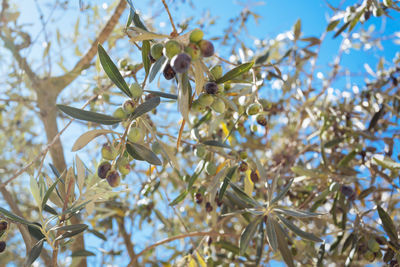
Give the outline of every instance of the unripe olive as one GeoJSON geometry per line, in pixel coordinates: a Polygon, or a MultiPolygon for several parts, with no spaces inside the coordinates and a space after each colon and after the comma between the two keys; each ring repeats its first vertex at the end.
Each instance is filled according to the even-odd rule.
{"type": "Polygon", "coordinates": [[[185,53],[179,53],[173,57],[171,61],[171,65],[175,72],[179,73],[183,73],[187,72],[189,68],[191,63],[191,59],[189,55],[185,53]]]}
{"type": "Polygon", "coordinates": [[[107,173],[111,170],[112,166],[109,162],[105,161],[104,161],[100,163],[98,167],[97,172],[98,176],[102,179],[105,179],[107,177],[107,173]]]}
{"type": "Polygon", "coordinates": [[[216,174],[217,166],[216,167],[215,163],[211,162],[207,162],[205,167],[206,169],[206,173],[209,175],[214,175],[216,174]]]}
{"type": "Polygon", "coordinates": [[[206,92],[208,93],[206,94],[217,94],[218,90],[219,89],[217,84],[214,82],[209,82],[207,83],[206,83],[204,87],[206,92]]]}
{"type": "Polygon", "coordinates": [[[201,40],[199,43],[199,48],[200,46],[201,53],[203,57],[211,57],[214,53],[214,47],[212,43],[210,41],[206,40],[201,40]]]}
{"type": "Polygon", "coordinates": [[[127,116],[127,114],[125,113],[123,108],[121,107],[119,107],[114,111],[113,116],[114,117],[118,119],[125,119],[127,116]]]}
{"type": "Polygon", "coordinates": [[[107,143],[104,143],[101,150],[102,156],[103,158],[107,160],[113,160],[117,157],[118,153],[118,152],[115,147],[107,143]]]}
{"type": "Polygon", "coordinates": [[[163,53],[163,49],[164,47],[162,43],[156,43],[151,46],[151,48],[150,53],[152,57],[156,60],[160,58],[161,57],[163,53]]]}
{"type": "Polygon", "coordinates": [[[373,252],[378,252],[380,249],[379,243],[374,239],[376,238],[370,238],[368,241],[367,246],[368,244],[368,249],[373,252]]]}
{"type": "Polygon", "coordinates": [[[181,52],[181,48],[180,43],[174,40],[169,40],[165,45],[164,49],[163,50],[164,55],[168,57],[170,59],[174,57],[176,55],[181,52]]]}
{"type": "Polygon", "coordinates": [[[132,83],[129,89],[130,89],[130,94],[131,92],[132,98],[138,99],[137,98],[141,97],[142,93],[143,93],[143,89],[142,88],[139,84],[135,82],[136,83],[132,83]]]}
{"type": "Polygon", "coordinates": [[[176,74],[176,73],[170,64],[168,63],[165,67],[163,71],[163,75],[166,80],[170,80],[174,78],[176,74]]]}
{"type": "Polygon", "coordinates": [[[209,94],[201,94],[198,98],[198,100],[199,104],[203,106],[203,107],[207,107],[211,105],[214,101],[214,98],[209,94]]]}
{"type": "Polygon", "coordinates": [[[131,114],[135,109],[135,102],[131,100],[126,100],[123,105],[123,109],[126,114],[131,114]]]}
{"type": "Polygon", "coordinates": [[[6,248],[6,242],[4,241],[0,241],[0,253],[4,252],[4,251],[6,248]]]}
{"type": "Polygon", "coordinates": [[[248,116],[249,114],[249,116],[258,114],[262,109],[262,106],[261,105],[257,103],[254,103],[248,106],[246,112],[248,116]]]}
{"type": "Polygon", "coordinates": [[[392,0],[383,0],[383,3],[386,7],[390,7],[392,4],[393,3],[392,0]]]}
{"type": "Polygon", "coordinates": [[[203,158],[205,156],[206,152],[206,150],[204,146],[200,145],[198,145],[197,147],[196,145],[195,154],[196,156],[200,158],[203,158]]]}
{"type": "Polygon", "coordinates": [[[224,113],[225,109],[225,104],[223,100],[219,98],[215,99],[212,105],[211,106],[211,107],[215,112],[220,113],[224,113]]]}
{"type": "Polygon", "coordinates": [[[223,70],[221,65],[216,65],[210,69],[210,71],[214,78],[216,80],[222,77],[223,71],[223,70]]]}
{"type": "Polygon", "coordinates": [[[0,232],[3,231],[5,231],[7,229],[8,223],[5,221],[1,221],[0,224],[0,232]]]}
{"type": "Polygon", "coordinates": [[[162,148],[160,143],[158,142],[154,142],[152,145],[152,150],[155,154],[159,154],[162,153],[162,148]]]}
{"type": "Polygon", "coordinates": [[[267,120],[265,116],[260,114],[258,116],[257,114],[256,120],[258,124],[262,126],[266,126],[267,124],[267,120]]]}
{"type": "Polygon", "coordinates": [[[246,151],[243,150],[239,152],[239,155],[242,160],[243,160],[247,159],[248,155],[246,151]]]}
{"type": "Polygon", "coordinates": [[[185,52],[190,56],[192,60],[196,60],[200,58],[201,56],[201,51],[198,45],[193,43],[188,43],[190,44],[186,47],[185,48],[185,52]]]}
{"type": "Polygon", "coordinates": [[[117,167],[119,171],[122,175],[128,175],[131,169],[128,159],[124,157],[121,157],[117,162],[117,167]]]}
{"type": "Polygon", "coordinates": [[[199,112],[204,112],[205,110],[205,108],[200,104],[198,100],[194,100],[196,101],[193,101],[190,109],[191,111],[196,113],[199,112]]]}
{"type": "Polygon", "coordinates": [[[191,33],[189,38],[190,40],[190,42],[196,43],[202,40],[202,39],[204,35],[204,34],[202,30],[197,28],[198,29],[194,29],[191,33]]]}
{"type": "Polygon", "coordinates": [[[108,183],[111,187],[115,187],[119,185],[120,183],[120,175],[117,170],[113,170],[109,171],[106,178],[108,183]]]}
{"type": "Polygon", "coordinates": [[[138,143],[142,142],[145,136],[144,130],[138,127],[131,127],[128,133],[128,135],[127,137],[129,141],[134,143],[138,143]]]}

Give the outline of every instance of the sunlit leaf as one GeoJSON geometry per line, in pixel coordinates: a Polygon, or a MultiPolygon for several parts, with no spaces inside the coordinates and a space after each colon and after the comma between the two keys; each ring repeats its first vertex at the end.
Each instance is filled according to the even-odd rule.
{"type": "Polygon", "coordinates": [[[71,151],[74,152],[79,150],[86,146],[87,144],[95,138],[99,136],[104,135],[110,133],[115,133],[115,132],[110,130],[104,129],[95,129],[97,130],[93,130],[86,132],[79,137],[78,138],[73,145],[71,151]]]}
{"type": "Polygon", "coordinates": [[[156,108],[160,103],[160,97],[155,97],[151,98],[146,101],[138,106],[134,111],[131,116],[131,119],[135,119],[148,112],[156,108]]]}
{"type": "Polygon", "coordinates": [[[247,225],[241,234],[239,244],[239,254],[242,255],[244,254],[249,244],[251,239],[253,238],[259,224],[262,218],[261,216],[255,219],[247,225]]]}
{"type": "Polygon", "coordinates": [[[70,116],[77,119],[87,121],[93,122],[106,125],[112,125],[121,122],[121,120],[111,116],[98,113],[84,110],[64,105],[57,105],[58,108],[65,113],[70,116]]]}
{"type": "Polygon", "coordinates": [[[42,250],[45,239],[41,239],[34,245],[29,253],[27,258],[25,262],[25,266],[28,267],[32,265],[39,256],[42,250]]]}
{"type": "Polygon", "coordinates": [[[277,213],[278,218],[284,223],[287,228],[288,228],[297,235],[305,239],[315,242],[321,242],[324,241],[313,234],[309,233],[308,233],[302,230],[295,225],[290,221],[286,219],[278,214],[277,213]]]}
{"type": "Polygon", "coordinates": [[[239,65],[228,72],[220,78],[215,81],[218,83],[224,83],[233,79],[249,71],[253,65],[255,63],[253,62],[250,62],[239,65]]]}

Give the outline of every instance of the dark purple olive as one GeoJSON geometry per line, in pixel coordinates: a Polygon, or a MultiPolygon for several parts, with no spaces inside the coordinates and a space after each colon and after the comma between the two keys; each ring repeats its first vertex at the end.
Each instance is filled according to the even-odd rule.
{"type": "Polygon", "coordinates": [[[107,177],[107,173],[111,170],[111,164],[108,162],[103,162],[98,166],[98,170],[97,172],[99,177],[103,179],[105,179],[107,177]]]}
{"type": "Polygon", "coordinates": [[[253,183],[257,183],[259,180],[259,176],[257,172],[255,171],[251,171],[250,178],[253,183]]]}
{"type": "Polygon", "coordinates": [[[203,197],[201,193],[197,192],[195,195],[195,200],[197,204],[201,204],[203,200],[203,197]]]}
{"type": "Polygon", "coordinates": [[[107,175],[107,181],[111,187],[115,187],[119,185],[120,183],[120,174],[115,170],[111,170],[113,171],[109,171],[107,175]]]}
{"type": "Polygon", "coordinates": [[[239,166],[239,170],[240,172],[244,172],[248,170],[248,164],[246,162],[242,161],[239,166]]]}
{"type": "Polygon", "coordinates": [[[6,242],[2,241],[0,241],[0,253],[4,252],[4,251],[6,247],[6,242]]]}
{"type": "Polygon", "coordinates": [[[181,53],[174,56],[171,61],[171,65],[175,72],[179,73],[183,73],[187,72],[190,66],[191,62],[191,58],[188,54],[184,53],[181,53]]]}
{"type": "Polygon", "coordinates": [[[205,89],[208,95],[209,94],[216,94],[218,91],[218,85],[214,82],[209,82],[205,84],[205,89]]]}
{"type": "Polygon", "coordinates": [[[7,229],[8,223],[5,221],[1,221],[0,224],[0,232],[3,231],[5,231],[7,229]]]}
{"type": "Polygon", "coordinates": [[[176,73],[170,64],[168,63],[165,67],[163,71],[163,75],[166,80],[170,80],[174,78],[176,74],[176,73]]]}
{"type": "Polygon", "coordinates": [[[206,210],[206,212],[210,212],[214,209],[213,208],[210,202],[207,202],[205,206],[206,210]]]}
{"type": "Polygon", "coordinates": [[[267,124],[267,120],[265,116],[263,115],[257,115],[256,120],[258,124],[262,126],[266,126],[267,124]]]}
{"type": "Polygon", "coordinates": [[[209,57],[213,55],[214,53],[214,47],[212,43],[210,41],[206,40],[201,40],[199,43],[199,48],[200,46],[201,53],[203,57],[209,57]]]}

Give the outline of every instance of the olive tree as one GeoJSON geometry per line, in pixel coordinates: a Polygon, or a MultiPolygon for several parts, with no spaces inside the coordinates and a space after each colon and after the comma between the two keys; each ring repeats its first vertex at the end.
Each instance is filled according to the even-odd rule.
{"type": "MultiPolygon", "coordinates": [[[[370,26],[399,16],[398,0],[366,0],[334,6],[326,4],[330,17],[321,35],[305,35],[300,19],[288,31],[273,38],[252,40],[248,35],[248,22],[260,16],[246,5],[238,16],[233,15],[226,30],[216,33],[208,31],[215,18],[191,18],[176,24],[175,15],[186,5],[196,6],[191,2],[148,1],[161,9],[148,17],[130,0],[117,1],[100,14],[96,3],[80,1],[79,6],[57,1],[46,7],[55,10],[81,9],[87,19],[85,27],[76,22],[74,37],[62,31],[55,31],[60,51],[55,62],[45,15],[40,15],[41,35],[46,41],[42,64],[37,72],[23,55],[26,49],[40,50],[18,17],[18,7],[3,0],[1,14],[1,37],[13,70],[7,72],[2,111],[2,157],[0,165],[3,174],[0,186],[4,204],[0,209],[0,261],[30,266],[35,261],[47,266],[69,265],[76,266],[113,264],[126,266],[227,266],[232,263],[239,266],[261,266],[282,262],[289,266],[322,266],[329,263],[338,266],[364,266],[372,261],[397,267],[400,260],[400,244],[398,234],[399,164],[398,135],[400,53],[386,59],[384,40],[399,43],[399,33],[384,35],[370,26]],[[379,58],[375,67],[363,62],[366,70],[350,69],[341,60],[356,51],[372,47],[379,58]],[[326,66],[319,66],[320,48],[332,38],[341,42],[332,53],[333,61],[326,66]],[[86,28],[98,28],[83,52],[81,39],[86,28]],[[166,19],[171,30],[161,29],[156,22],[158,17],[166,19]],[[77,62],[63,64],[74,53],[77,62]],[[16,254],[24,244],[27,256],[16,254]],[[58,63],[59,75],[50,66],[58,63]],[[63,42],[71,42],[74,52],[63,42]]],[[[39,13],[43,13],[43,6],[35,2],[39,13]]]]}

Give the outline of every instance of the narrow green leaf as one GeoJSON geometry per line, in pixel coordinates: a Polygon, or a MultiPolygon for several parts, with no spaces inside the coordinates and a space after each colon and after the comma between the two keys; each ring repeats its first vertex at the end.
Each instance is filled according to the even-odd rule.
{"type": "Polygon", "coordinates": [[[144,90],[144,91],[160,97],[166,98],[174,100],[177,100],[178,98],[178,96],[174,94],[165,93],[165,92],[156,91],[148,90],[144,90]]]}
{"type": "Polygon", "coordinates": [[[121,122],[121,120],[111,116],[98,113],[84,110],[64,105],[57,105],[58,108],[65,113],[70,116],[77,119],[87,121],[93,122],[106,125],[112,125],[121,122]]]}
{"type": "Polygon", "coordinates": [[[105,241],[107,241],[107,239],[105,235],[96,230],[92,229],[88,229],[87,231],[93,234],[97,237],[105,241]]]}
{"type": "Polygon", "coordinates": [[[375,157],[373,159],[376,163],[384,168],[392,170],[400,169],[400,163],[395,162],[392,160],[388,158],[381,160],[380,160],[375,157]]]}
{"type": "Polygon", "coordinates": [[[229,168],[226,177],[225,177],[223,182],[220,187],[218,195],[219,201],[222,201],[223,198],[226,190],[234,174],[235,174],[238,167],[239,166],[234,166],[229,168]]]}
{"type": "Polygon", "coordinates": [[[203,141],[202,144],[210,146],[225,148],[227,148],[231,149],[232,148],[228,145],[218,141],[214,140],[206,140],[208,141],[203,141]]]}
{"type": "Polygon", "coordinates": [[[296,217],[301,218],[307,218],[319,216],[324,214],[319,213],[309,212],[307,211],[291,210],[280,208],[274,208],[274,211],[284,214],[288,216],[296,217]]]}
{"type": "Polygon", "coordinates": [[[267,236],[268,242],[273,251],[277,251],[278,247],[277,234],[276,236],[274,221],[275,221],[271,214],[270,216],[269,214],[266,225],[267,236]]]}
{"type": "Polygon", "coordinates": [[[334,30],[336,26],[340,23],[340,19],[336,19],[338,20],[334,20],[329,23],[326,30],[328,32],[334,30]]]}
{"type": "Polygon", "coordinates": [[[153,97],[138,106],[134,111],[131,116],[131,119],[135,119],[148,112],[152,110],[157,107],[160,103],[160,97],[153,97]]]}
{"type": "Polygon", "coordinates": [[[215,242],[215,246],[216,246],[220,248],[224,249],[233,253],[236,255],[240,254],[239,253],[239,248],[235,245],[229,242],[223,240],[215,242]]]}
{"type": "Polygon", "coordinates": [[[345,23],[340,29],[339,27],[339,30],[334,34],[333,38],[335,38],[341,34],[344,30],[347,30],[345,29],[349,26],[350,22],[345,23]]]}
{"type": "Polygon", "coordinates": [[[49,163],[49,165],[52,171],[57,178],[61,177],[60,176],[60,173],[59,172],[55,166],[53,164],[49,163]]]}
{"type": "Polygon", "coordinates": [[[76,230],[70,231],[68,231],[62,234],[55,239],[55,241],[60,240],[67,238],[69,238],[79,234],[86,230],[87,228],[87,225],[85,225],[86,227],[82,227],[76,230]]]}
{"type": "Polygon", "coordinates": [[[290,221],[286,219],[282,216],[278,214],[277,215],[278,217],[286,226],[288,228],[297,235],[305,239],[315,242],[322,242],[323,240],[312,234],[304,231],[299,228],[290,221]]]}
{"type": "Polygon", "coordinates": [[[169,206],[173,206],[179,203],[184,200],[186,196],[188,193],[188,191],[186,190],[182,192],[170,203],[169,202],[169,206]]]}
{"type": "Polygon", "coordinates": [[[267,61],[268,57],[269,59],[270,52],[268,49],[265,53],[260,56],[256,58],[255,63],[257,65],[262,64],[267,61]]]}
{"type": "Polygon", "coordinates": [[[52,228],[51,231],[69,231],[84,230],[89,226],[85,224],[73,224],[75,225],[58,226],[52,228]]]}
{"type": "Polygon", "coordinates": [[[135,155],[137,155],[145,161],[151,164],[156,165],[162,165],[162,163],[160,159],[149,149],[142,145],[134,143],[130,143],[126,146],[129,154],[137,156],[135,155]]]}
{"type": "Polygon", "coordinates": [[[149,83],[151,83],[160,71],[163,71],[168,62],[167,58],[164,56],[162,56],[158,59],[157,59],[155,63],[151,65],[149,76],[149,83]]]}
{"type": "Polygon", "coordinates": [[[0,213],[7,218],[13,221],[27,225],[34,225],[34,224],[16,215],[15,215],[9,211],[1,207],[0,208],[0,213]]]}
{"type": "Polygon", "coordinates": [[[27,260],[26,258],[25,266],[28,267],[32,265],[39,256],[42,250],[45,239],[41,239],[34,245],[29,253],[27,260]]]}
{"type": "Polygon", "coordinates": [[[40,223],[32,223],[36,225],[35,227],[31,225],[28,225],[28,230],[31,236],[35,238],[37,240],[41,240],[45,238],[45,237],[41,230],[39,229],[42,227],[40,223]]]}
{"type": "Polygon", "coordinates": [[[71,255],[71,257],[82,257],[95,256],[97,255],[92,252],[85,250],[80,250],[78,251],[74,251],[71,255]]]}
{"type": "Polygon", "coordinates": [[[286,264],[290,267],[295,267],[292,254],[288,247],[285,234],[283,230],[279,224],[275,221],[273,221],[278,243],[278,248],[282,257],[286,264]]]}
{"type": "Polygon", "coordinates": [[[189,82],[187,73],[184,73],[178,76],[178,108],[183,118],[187,121],[189,121],[189,103],[191,95],[190,84],[189,82]]]}
{"type": "Polygon", "coordinates": [[[150,41],[148,40],[144,40],[142,43],[142,57],[143,65],[145,70],[146,76],[149,72],[151,64],[149,56],[150,54],[150,41]]]}
{"type": "Polygon", "coordinates": [[[378,112],[375,113],[372,118],[370,122],[368,127],[368,131],[370,131],[374,129],[376,125],[380,118],[384,115],[384,110],[385,112],[384,107],[386,106],[382,105],[378,112]]]}
{"type": "Polygon", "coordinates": [[[207,163],[203,160],[199,162],[194,172],[190,178],[188,182],[188,185],[187,190],[191,190],[194,183],[203,170],[206,164],[207,163]]]}
{"type": "Polygon", "coordinates": [[[290,187],[292,184],[294,180],[295,179],[291,179],[285,187],[280,192],[271,202],[272,203],[274,203],[280,200],[286,195],[290,188],[290,187]]]}
{"type": "Polygon", "coordinates": [[[104,70],[107,75],[116,86],[124,93],[129,97],[133,97],[132,96],[130,92],[129,87],[120,73],[118,69],[112,61],[105,50],[100,43],[99,45],[98,43],[98,53],[100,61],[101,64],[104,70]]]}
{"type": "Polygon", "coordinates": [[[338,166],[340,168],[347,167],[347,166],[350,162],[350,161],[354,159],[357,154],[358,153],[354,150],[349,153],[349,154],[344,157],[339,161],[338,166]]]}
{"type": "Polygon", "coordinates": [[[46,204],[45,206],[44,204],[43,210],[50,213],[51,214],[52,214],[57,216],[58,214],[56,210],[50,206],[46,204]]]}
{"type": "Polygon", "coordinates": [[[245,73],[250,70],[254,63],[255,62],[247,62],[249,63],[245,63],[238,66],[228,72],[220,78],[216,80],[216,83],[224,83],[233,79],[245,73]]]}
{"type": "Polygon", "coordinates": [[[126,149],[130,156],[131,156],[135,159],[137,160],[144,161],[144,160],[133,147],[131,144],[127,143],[126,145],[126,149]]]}
{"type": "Polygon", "coordinates": [[[259,266],[260,263],[262,258],[262,254],[264,249],[264,241],[265,237],[264,228],[264,223],[260,223],[259,225],[259,229],[257,238],[256,247],[256,259],[255,266],[259,266]]]}
{"type": "Polygon", "coordinates": [[[262,218],[263,217],[259,216],[247,225],[243,231],[242,231],[239,242],[239,254],[242,255],[244,254],[248,246],[251,239],[253,238],[259,224],[262,218]]]}
{"type": "Polygon", "coordinates": [[[42,206],[42,209],[44,209],[47,202],[51,194],[60,180],[60,178],[58,178],[49,188],[46,192],[43,198],[41,206],[42,206]]]}
{"type": "Polygon", "coordinates": [[[302,20],[298,19],[294,26],[293,33],[294,31],[294,36],[296,40],[299,39],[301,32],[301,21],[302,20]]]}
{"type": "Polygon", "coordinates": [[[379,216],[382,222],[382,226],[385,231],[389,237],[391,241],[395,242],[396,244],[398,241],[398,237],[397,233],[396,228],[391,218],[387,212],[380,206],[378,204],[377,208],[379,216]]]}
{"type": "Polygon", "coordinates": [[[233,183],[231,182],[229,182],[229,183],[231,187],[235,192],[237,196],[245,202],[253,207],[255,206],[259,206],[259,205],[256,201],[246,194],[243,190],[233,183]]]}

